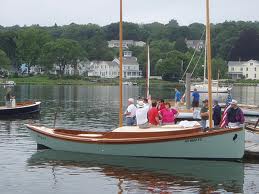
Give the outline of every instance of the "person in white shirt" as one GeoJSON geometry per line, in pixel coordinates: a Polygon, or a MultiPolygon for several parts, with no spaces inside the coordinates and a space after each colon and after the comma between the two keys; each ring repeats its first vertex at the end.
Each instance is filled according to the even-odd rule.
{"type": "Polygon", "coordinates": [[[149,106],[145,106],[145,103],[143,101],[139,101],[139,103],[137,105],[136,116],[137,126],[138,124],[139,128],[149,128],[148,118],[147,115],[148,117],[149,106]]]}
{"type": "Polygon", "coordinates": [[[126,124],[127,126],[131,126],[135,125],[136,115],[136,109],[137,109],[135,105],[134,104],[134,100],[133,98],[129,98],[128,101],[128,106],[126,112],[124,114],[126,117],[126,124]]]}

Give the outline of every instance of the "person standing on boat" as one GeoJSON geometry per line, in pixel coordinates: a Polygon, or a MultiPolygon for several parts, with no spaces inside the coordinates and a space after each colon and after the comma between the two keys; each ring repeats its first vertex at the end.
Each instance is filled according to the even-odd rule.
{"type": "Polygon", "coordinates": [[[124,114],[126,117],[126,124],[127,126],[131,126],[135,125],[136,115],[136,106],[134,104],[134,100],[133,98],[129,98],[128,101],[128,106],[126,112],[124,114]]]}
{"type": "Polygon", "coordinates": [[[9,87],[8,86],[7,91],[5,98],[6,106],[9,107],[11,106],[11,99],[15,98],[13,97],[15,96],[12,96],[11,92],[11,88],[9,87]]]}
{"type": "Polygon", "coordinates": [[[193,99],[192,104],[193,109],[197,107],[199,107],[199,103],[200,97],[199,93],[195,87],[194,90],[192,94],[193,99]]]}
{"type": "Polygon", "coordinates": [[[139,128],[146,129],[144,128],[149,128],[148,116],[149,106],[145,106],[145,103],[143,101],[139,101],[137,105],[136,116],[137,126],[139,126],[139,128]]]}
{"type": "Polygon", "coordinates": [[[201,120],[201,125],[204,130],[206,127],[206,123],[209,118],[208,107],[208,101],[206,98],[203,102],[203,106],[200,112],[201,120]]]}
{"type": "Polygon", "coordinates": [[[180,103],[181,99],[181,93],[177,90],[179,89],[175,88],[175,107],[178,107],[180,103]]]}
{"type": "Polygon", "coordinates": [[[230,107],[227,112],[227,125],[230,127],[239,127],[243,125],[244,123],[244,114],[242,110],[238,107],[237,102],[236,100],[232,100],[230,103],[230,107]]]}
{"type": "Polygon", "coordinates": [[[178,111],[172,108],[171,107],[170,103],[168,102],[166,103],[165,104],[165,109],[164,109],[160,111],[159,110],[159,115],[162,120],[162,124],[175,124],[175,121],[178,114],[178,111]]]}
{"type": "Polygon", "coordinates": [[[213,111],[213,115],[214,127],[219,127],[221,120],[221,108],[218,103],[218,100],[215,99],[214,102],[213,111]]]}
{"type": "Polygon", "coordinates": [[[160,124],[159,117],[159,113],[157,107],[157,102],[155,101],[152,102],[152,107],[148,112],[148,119],[151,126],[154,125],[152,126],[156,126],[160,124]]]}

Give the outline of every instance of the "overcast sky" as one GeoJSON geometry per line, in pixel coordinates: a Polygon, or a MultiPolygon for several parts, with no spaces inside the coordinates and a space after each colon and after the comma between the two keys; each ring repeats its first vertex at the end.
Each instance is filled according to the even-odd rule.
{"type": "MultiPolygon", "coordinates": [[[[119,20],[119,0],[1,0],[0,25],[5,26],[11,26],[17,24],[21,26],[26,25],[38,24],[46,26],[54,25],[56,23],[59,25],[71,24],[72,22],[80,24],[95,23],[103,26],[119,20]]],[[[187,25],[194,22],[199,22],[204,23],[205,19],[205,0],[124,0],[124,20],[126,21],[138,23],[150,23],[156,21],[163,23],[168,23],[168,20],[175,19],[182,25],[187,25]]],[[[259,21],[259,0],[211,0],[211,22],[216,23],[224,22],[226,20],[259,21]]]]}

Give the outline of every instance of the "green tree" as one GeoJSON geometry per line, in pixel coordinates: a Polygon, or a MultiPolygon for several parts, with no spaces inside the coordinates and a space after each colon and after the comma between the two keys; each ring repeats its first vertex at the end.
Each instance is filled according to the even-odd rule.
{"type": "Polygon", "coordinates": [[[165,80],[179,80],[182,74],[182,69],[181,67],[183,63],[187,63],[187,59],[185,55],[182,53],[178,51],[172,51],[165,59],[161,59],[160,62],[158,62],[157,70],[160,75],[162,75],[162,78],[165,80]]]}
{"type": "Polygon", "coordinates": [[[175,43],[175,49],[178,51],[185,53],[188,49],[184,38],[178,38],[175,43]]]}
{"type": "Polygon", "coordinates": [[[49,34],[45,31],[38,28],[28,28],[22,30],[18,32],[17,43],[17,51],[18,59],[20,63],[24,63],[26,64],[28,68],[28,72],[30,72],[30,67],[38,64],[42,53],[42,48],[51,38],[49,34]]]}
{"type": "Polygon", "coordinates": [[[0,68],[2,69],[6,69],[10,68],[11,62],[10,60],[4,51],[0,49],[0,68]]]}
{"type": "Polygon", "coordinates": [[[72,65],[75,69],[74,70],[75,74],[77,71],[77,66],[80,61],[84,60],[85,56],[83,52],[81,47],[77,41],[66,39],[57,39],[59,40],[49,42],[44,45],[42,58],[42,62],[48,70],[49,69],[54,66],[52,65],[57,65],[59,68],[59,73],[62,77],[64,75],[64,71],[65,69],[68,65],[72,65]]]}

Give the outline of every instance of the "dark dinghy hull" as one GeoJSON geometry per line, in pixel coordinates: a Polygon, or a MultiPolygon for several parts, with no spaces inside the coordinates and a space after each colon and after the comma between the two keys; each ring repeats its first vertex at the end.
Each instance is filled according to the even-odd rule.
{"type": "Polygon", "coordinates": [[[0,118],[5,118],[22,117],[26,115],[31,115],[36,114],[40,112],[40,108],[41,102],[25,102],[21,103],[17,103],[16,107],[1,107],[0,110],[0,118]]]}

